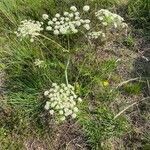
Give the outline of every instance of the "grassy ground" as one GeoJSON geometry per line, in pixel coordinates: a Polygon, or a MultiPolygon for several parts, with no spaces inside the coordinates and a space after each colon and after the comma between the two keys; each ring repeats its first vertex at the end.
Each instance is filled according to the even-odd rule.
{"type": "MultiPolygon", "coordinates": [[[[39,1],[27,0],[1,0],[0,5],[0,21],[1,25],[0,30],[0,94],[0,149],[5,150],[20,150],[24,149],[31,150],[85,150],[122,150],[139,149],[146,150],[150,149],[149,122],[149,98],[150,90],[149,86],[150,76],[150,66],[149,62],[150,58],[149,31],[149,22],[150,8],[148,0],[137,0],[133,1],[117,0],[81,0],[67,0],[63,1],[55,0],[43,0],[39,1]],[[109,42],[103,46],[90,47],[80,35],[73,38],[70,42],[70,46],[72,50],[70,54],[71,58],[68,70],[68,75],[69,83],[75,86],[77,93],[83,98],[83,102],[80,107],[81,111],[77,119],[71,119],[61,124],[55,125],[50,115],[43,109],[46,101],[42,93],[50,87],[53,82],[60,83],[65,82],[65,71],[67,62],[68,54],[63,52],[57,47],[49,42],[41,39],[39,42],[31,43],[27,40],[19,41],[14,33],[20,21],[27,18],[38,20],[43,13],[47,13],[53,15],[59,11],[68,10],[72,4],[82,9],[85,3],[96,9],[106,8],[125,17],[129,26],[128,36],[119,38],[116,42],[109,42]],[[38,58],[45,61],[44,68],[38,68],[34,66],[34,60],[38,58]]],[[[53,37],[58,43],[62,43],[63,47],[67,48],[66,43],[68,38],[62,37],[53,37]]]]}

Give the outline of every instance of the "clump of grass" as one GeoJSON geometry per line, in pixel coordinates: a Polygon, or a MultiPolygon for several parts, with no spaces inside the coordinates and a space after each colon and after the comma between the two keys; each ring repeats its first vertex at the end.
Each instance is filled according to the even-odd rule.
{"type": "MultiPolygon", "coordinates": [[[[106,107],[102,107],[102,106],[100,107],[95,109],[89,113],[85,113],[81,115],[80,122],[83,126],[83,129],[87,136],[88,140],[90,143],[91,147],[93,150],[97,150],[102,149],[102,147],[101,142],[114,136],[118,136],[127,131],[128,131],[128,125],[127,121],[123,118],[120,118],[115,120],[114,117],[114,116],[111,111],[109,111],[106,107]],[[87,114],[89,115],[86,115],[87,114]]],[[[91,110],[86,110],[89,111],[91,110]]]]}
{"type": "Polygon", "coordinates": [[[149,150],[150,148],[150,143],[149,145],[150,141],[150,134],[148,133],[146,133],[143,138],[143,144],[142,149],[147,150],[149,150]]]}
{"type": "Polygon", "coordinates": [[[118,5],[121,1],[119,0],[99,0],[101,1],[97,0],[93,0],[92,4],[93,3],[95,3],[98,7],[105,8],[112,8],[118,5]]]}
{"type": "MultiPolygon", "coordinates": [[[[5,49],[1,51],[1,55],[3,56],[3,61],[2,59],[3,64],[8,64],[6,65],[5,66],[5,70],[8,76],[7,75],[8,81],[8,85],[11,89],[15,89],[22,90],[26,88],[30,88],[39,89],[39,90],[46,87],[51,83],[55,80],[54,79],[59,81],[64,78],[65,80],[64,75],[59,75],[64,73],[65,67],[58,58],[54,57],[51,57],[51,52],[44,47],[41,48],[40,45],[30,45],[26,42],[28,41],[16,42],[18,41],[10,39],[6,40],[10,42],[10,44],[7,49],[5,49]],[[44,60],[45,66],[46,67],[38,68],[40,67],[34,65],[35,59],[39,59],[44,60]],[[42,52],[42,48],[44,49],[45,53],[42,52]]],[[[61,57],[62,62],[65,61],[61,57]]]]}
{"type": "Polygon", "coordinates": [[[3,128],[0,128],[0,136],[1,134],[0,139],[1,149],[11,149],[12,148],[17,150],[18,149],[23,149],[24,147],[22,142],[20,138],[17,140],[13,138],[13,141],[11,135],[10,136],[10,132],[3,128]]]}
{"type": "Polygon", "coordinates": [[[134,48],[135,42],[135,40],[132,35],[129,34],[124,40],[123,43],[126,47],[130,48],[134,48]]]}
{"type": "Polygon", "coordinates": [[[150,5],[149,0],[133,0],[135,1],[130,0],[128,3],[128,15],[130,19],[130,20],[134,22],[134,26],[138,27],[142,27],[143,29],[145,28],[149,30],[150,29],[149,26],[150,10],[150,5]]]}
{"type": "Polygon", "coordinates": [[[38,91],[35,91],[30,89],[30,92],[28,91],[17,92],[13,93],[9,93],[5,99],[5,102],[7,99],[7,103],[5,105],[4,113],[0,111],[1,117],[0,115],[1,120],[0,121],[0,139],[1,139],[0,143],[3,149],[23,149],[26,147],[25,142],[30,142],[31,138],[37,139],[35,138],[42,139],[47,139],[51,138],[52,132],[52,127],[49,128],[50,118],[51,117],[46,114],[44,114],[43,109],[45,102],[44,100],[40,102],[41,98],[40,98],[38,93],[34,93],[38,91]]]}
{"type": "Polygon", "coordinates": [[[126,93],[131,94],[137,94],[137,95],[141,93],[142,89],[142,84],[140,83],[131,83],[124,85],[124,87],[123,88],[126,93]]]}

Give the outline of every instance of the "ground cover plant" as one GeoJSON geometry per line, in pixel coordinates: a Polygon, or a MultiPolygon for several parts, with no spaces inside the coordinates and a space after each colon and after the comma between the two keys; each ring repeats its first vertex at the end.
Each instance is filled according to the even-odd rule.
{"type": "MultiPolygon", "coordinates": [[[[148,34],[145,34],[145,29],[134,28],[134,22],[139,22],[137,12],[142,10],[133,11],[137,8],[141,8],[140,5],[144,5],[143,17],[149,5],[147,1],[138,1],[139,5],[131,1],[102,0],[76,1],[73,0],[69,1],[46,0],[38,1],[27,0],[23,1],[10,0],[0,1],[0,17],[1,25],[0,29],[1,33],[0,44],[0,90],[1,94],[0,117],[0,145],[1,149],[35,149],[39,150],[56,149],[81,150],[85,149],[89,150],[112,149],[116,150],[125,149],[149,149],[149,125],[148,121],[149,117],[149,57],[148,34]],[[137,40],[140,38],[145,45],[141,47],[141,42],[137,40]],[[135,13],[134,21],[133,19],[135,13]]],[[[144,17],[145,18],[141,28],[145,25],[148,31],[148,18],[144,17]]]]}

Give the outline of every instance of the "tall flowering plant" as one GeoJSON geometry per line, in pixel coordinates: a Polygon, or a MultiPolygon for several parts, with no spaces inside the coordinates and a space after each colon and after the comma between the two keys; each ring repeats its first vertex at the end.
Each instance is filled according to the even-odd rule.
{"type": "MultiPolygon", "coordinates": [[[[21,40],[24,38],[29,38],[31,43],[40,37],[44,38],[48,40],[57,46],[61,48],[63,52],[70,52],[69,37],[67,42],[68,46],[68,49],[65,48],[60,44],[51,38],[44,35],[44,31],[54,36],[58,36],[65,35],[68,37],[71,35],[78,34],[79,32],[83,33],[84,37],[86,37],[87,41],[93,42],[91,41],[98,39],[102,40],[106,40],[109,35],[112,34],[114,35],[123,30],[126,29],[127,25],[122,17],[105,9],[102,9],[95,12],[94,16],[96,20],[96,24],[91,20],[89,19],[88,14],[90,10],[90,6],[87,5],[83,7],[83,12],[79,12],[75,6],[71,6],[69,11],[65,11],[62,13],[56,13],[54,17],[51,17],[47,14],[43,14],[42,17],[43,21],[42,22],[31,20],[26,20],[22,21],[18,28],[18,29],[15,33],[21,40]]],[[[78,105],[82,100],[79,96],[75,94],[75,90],[73,86],[68,83],[67,69],[69,65],[70,58],[69,56],[68,62],[66,66],[65,72],[66,82],[61,84],[53,83],[49,90],[44,91],[44,95],[47,100],[45,105],[45,109],[50,113],[50,115],[54,116],[56,120],[60,121],[64,121],[68,118],[76,118],[78,114],[79,110],[78,105]]],[[[37,66],[42,67],[45,61],[36,59],[34,64],[37,66]]]]}

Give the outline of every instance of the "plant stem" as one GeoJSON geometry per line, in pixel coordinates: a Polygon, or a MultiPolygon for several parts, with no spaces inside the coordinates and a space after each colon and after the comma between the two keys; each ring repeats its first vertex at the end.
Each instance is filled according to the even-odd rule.
{"type": "Polygon", "coordinates": [[[55,41],[48,37],[44,35],[40,34],[40,36],[50,41],[54,44],[61,48],[62,48],[63,52],[70,52],[66,49],[61,45],[55,41]]]}
{"type": "Polygon", "coordinates": [[[116,88],[117,90],[120,86],[121,87],[126,84],[130,82],[140,80],[142,78],[136,77],[138,78],[133,78],[126,81],[121,82],[116,88]]]}
{"type": "Polygon", "coordinates": [[[70,56],[69,56],[66,67],[65,72],[66,83],[68,87],[69,82],[68,84],[68,73],[67,72],[70,61],[70,56]]]}
{"type": "MultiPolygon", "coordinates": [[[[68,68],[70,61],[70,55],[69,55],[66,67],[65,72],[65,76],[67,87],[69,83],[68,82],[68,74],[67,70],[68,72],[68,68]]],[[[70,42],[69,35],[67,36],[68,44],[67,42],[68,46],[68,51],[70,51],[70,42]]]]}

